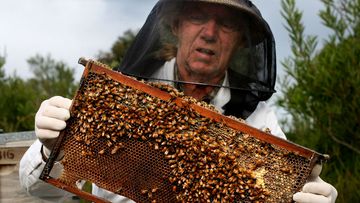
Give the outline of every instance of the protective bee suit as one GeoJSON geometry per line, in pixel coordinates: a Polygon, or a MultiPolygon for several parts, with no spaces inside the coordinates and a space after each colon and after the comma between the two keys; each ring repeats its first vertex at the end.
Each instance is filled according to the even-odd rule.
{"type": "MultiPolygon", "coordinates": [[[[217,90],[209,102],[215,105],[218,110],[226,115],[231,115],[245,119],[249,125],[261,129],[269,128],[274,135],[285,138],[284,134],[279,127],[275,114],[265,102],[271,97],[274,92],[276,73],[275,44],[271,30],[256,7],[249,0],[178,0],[160,0],[154,7],[132,45],[125,56],[123,62],[116,70],[128,75],[149,80],[168,82],[176,87],[183,83],[198,83],[198,81],[182,81],[177,78],[175,69],[176,65],[176,51],[177,43],[176,39],[171,33],[171,23],[182,11],[184,3],[193,2],[205,2],[233,7],[238,13],[240,19],[244,19],[243,27],[245,47],[239,47],[233,57],[224,79],[221,84],[198,84],[216,86],[217,90]]],[[[57,201],[68,194],[43,182],[38,178],[45,164],[42,158],[41,152],[42,142],[38,139],[29,149],[21,160],[19,172],[21,185],[31,194],[48,200],[57,201]]],[[[93,184],[93,194],[113,202],[131,202],[131,200],[99,188],[93,184]]],[[[62,167],[58,162],[54,168],[51,175],[55,177],[61,173],[62,167]]]]}

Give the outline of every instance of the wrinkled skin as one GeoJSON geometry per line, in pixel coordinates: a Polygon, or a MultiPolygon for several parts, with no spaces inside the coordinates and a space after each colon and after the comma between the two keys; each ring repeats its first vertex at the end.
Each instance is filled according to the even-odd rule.
{"type": "MultiPolygon", "coordinates": [[[[182,80],[196,82],[215,84],[219,84],[223,79],[230,60],[233,54],[238,47],[242,34],[238,24],[234,19],[236,19],[235,13],[227,7],[209,4],[198,3],[194,6],[185,6],[184,11],[177,22],[173,27],[173,33],[178,39],[178,47],[177,58],[178,72],[182,80]]],[[[209,86],[188,85],[184,85],[184,93],[200,100],[214,89],[209,86]]]]}

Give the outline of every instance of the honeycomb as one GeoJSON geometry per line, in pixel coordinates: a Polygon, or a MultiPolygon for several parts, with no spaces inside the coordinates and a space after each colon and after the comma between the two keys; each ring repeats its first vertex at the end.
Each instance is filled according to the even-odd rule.
{"type": "MultiPolygon", "coordinates": [[[[104,189],[129,198],[137,202],[292,202],[292,195],[302,187],[310,173],[317,155],[305,156],[289,147],[284,147],[230,127],[226,122],[205,116],[192,106],[200,106],[218,114],[214,107],[203,102],[198,102],[164,83],[139,81],[126,76],[126,81],[120,81],[114,76],[122,73],[105,71],[104,65],[89,61],[86,66],[79,89],[73,100],[70,117],[63,132],[65,136],[60,142],[64,155],[62,162],[64,170],[58,181],[66,185],[75,186],[77,181],[82,180],[89,181],[104,189]],[[156,94],[149,94],[149,89],[168,95],[170,99],[164,99],[156,94]]],[[[227,117],[238,123],[245,123],[239,118],[227,117]]],[[[279,140],[291,146],[290,142],[279,140]]]]}

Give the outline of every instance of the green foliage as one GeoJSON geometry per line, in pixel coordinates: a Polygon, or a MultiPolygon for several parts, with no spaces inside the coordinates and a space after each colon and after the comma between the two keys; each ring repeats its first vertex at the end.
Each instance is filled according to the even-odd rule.
{"type": "Polygon", "coordinates": [[[2,129],[6,132],[21,131],[33,129],[33,122],[35,113],[34,108],[36,95],[33,89],[29,88],[25,81],[15,75],[6,79],[1,87],[0,98],[1,98],[0,103],[1,110],[0,111],[0,129],[2,129]]]}
{"type": "Polygon", "coordinates": [[[5,75],[5,71],[3,70],[3,66],[5,63],[5,57],[4,57],[0,55],[0,84],[1,86],[1,81],[4,79],[5,75]]]}
{"type": "Polygon", "coordinates": [[[77,85],[74,81],[74,69],[69,68],[63,63],[54,61],[50,56],[44,57],[38,55],[29,59],[28,62],[34,75],[34,76],[29,79],[25,80],[15,75],[11,76],[5,76],[5,72],[1,69],[3,64],[0,59],[0,129],[4,129],[4,132],[9,132],[33,130],[34,126],[34,116],[42,101],[56,95],[72,98],[75,92],[77,85]]]}
{"type": "Polygon", "coordinates": [[[77,85],[74,81],[74,74],[75,70],[68,67],[65,63],[56,61],[49,56],[44,57],[37,55],[28,60],[28,64],[30,65],[30,69],[33,73],[34,77],[29,80],[30,86],[34,88],[38,92],[38,96],[42,99],[47,98],[52,95],[60,95],[64,97],[73,98],[77,85]]]}
{"type": "Polygon", "coordinates": [[[103,63],[108,65],[112,68],[116,67],[120,65],[127,50],[133,42],[135,38],[136,33],[130,30],[126,31],[122,37],[121,35],[113,45],[110,52],[100,52],[97,57],[97,60],[103,63]]]}
{"type": "Polygon", "coordinates": [[[34,103],[32,101],[35,95],[32,89],[29,89],[25,82],[19,77],[15,76],[8,78],[5,75],[5,71],[3,70],[3,66],[5,63],[5,57],[0,56],[0,106],[0,129],[7,131],[15,131],[18,129],[29,129],[33,128],[32,122],[34,114],[33,113],[32,107],[34,103]]]}
{"type": "Polygon", "coordinates": [[[282,63],[287,73],[287,77],[281,81],[283,97],[278,100],[278,104],[289,112],[292,117],[290,132],[287,133],[288,139],[321,152],[330,154],[332,158],[324,167],[322,177],[336,187],[339,193],[338,202],[358,202],[360,198],[360,193],[358,189],[360,185],[360,126],[360,88],[360,42],[359,21],[360,1],[338,0],[322,0],[326,9],[320,12],[320,16],[325,26],[332,30],[333,34],[326,40],[320,51],[316,52],[317,40],[316,36],[304,36],[304,27],[301,22],[302,14],[295,6],[295,0],[282,0],[282,14],[287,23],[287,27],[292,43],[291,47],[293,56],[289,57],[282,63]]]}

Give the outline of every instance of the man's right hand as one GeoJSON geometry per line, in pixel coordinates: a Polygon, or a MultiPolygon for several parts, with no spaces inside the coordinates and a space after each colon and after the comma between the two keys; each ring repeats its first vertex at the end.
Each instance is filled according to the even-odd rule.
{"type": "Polygon", "coordinates": [[[59,96],[55,96],[51,98],[42,102],[40,107],[35,117],[35,133],[37,137],[42,143],[44,147],[43,152],[47,158],[48,157],[52,148],[56,141],[56,139],[59,135],[61,130],[63,130],[66,126],[66,120],[70,118],[70,114],[69,110],[72,102],[72,100],[59,96]]]}

